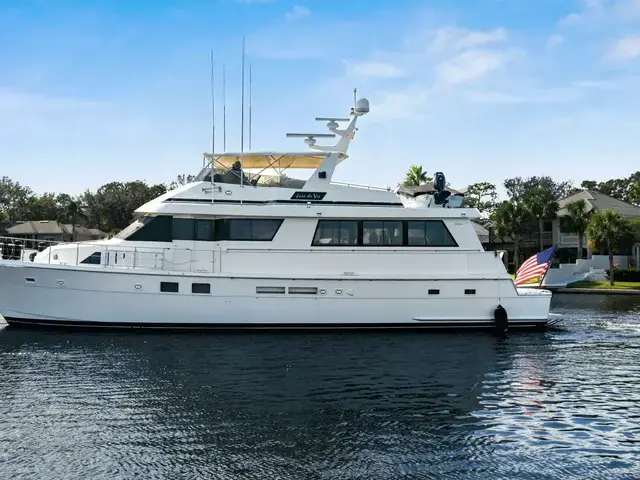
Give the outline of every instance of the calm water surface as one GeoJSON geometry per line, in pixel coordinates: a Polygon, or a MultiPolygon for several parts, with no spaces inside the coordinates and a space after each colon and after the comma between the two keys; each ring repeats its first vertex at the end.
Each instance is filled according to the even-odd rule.
{"type": "Polygon", "coordinates": [[[502,339],[486,334],[347,333],[141,334],[26,331],[7,328],[0,330],[0,478],[112,479],[121,478],[298,478],[302,479],[393,478],[541,478],[640,479],[640,297],[555,296],[553,311],[568,316],[564,329],[540,333],[513,333],[502,339]]]}

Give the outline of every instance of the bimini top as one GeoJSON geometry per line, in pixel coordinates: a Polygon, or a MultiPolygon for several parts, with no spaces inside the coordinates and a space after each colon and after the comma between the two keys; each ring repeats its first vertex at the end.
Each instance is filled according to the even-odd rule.
{"type": "MultiPolygon", "coordinates": [[[[242,167],[245,169],[265,169],[269,168],[280,169],[316,169],[326,157],[329,153],[320,152],[284,153],[272,152],[248,152],[241,155],[240,153],[227,153],[217,154],[203,153],[204,156],[209,162],[214,161],[214,167],[220,167],[229,169],[233,168],[235,162],[240,162],[242,156],[242,167]]],[[[349,156],[344,153],[339,153],[338,163],[349,156]]]]}

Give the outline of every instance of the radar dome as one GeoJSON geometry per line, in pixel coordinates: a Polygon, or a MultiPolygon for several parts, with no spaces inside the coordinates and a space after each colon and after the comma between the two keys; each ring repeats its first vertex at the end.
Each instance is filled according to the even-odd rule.
{"type": "Polygon", "coordinates": [[[355,111],[358,114],[364,114],[369,113],[370,109],[369,105],[369,101],[365,98],[361,98],[356,102],[355,111]]]}

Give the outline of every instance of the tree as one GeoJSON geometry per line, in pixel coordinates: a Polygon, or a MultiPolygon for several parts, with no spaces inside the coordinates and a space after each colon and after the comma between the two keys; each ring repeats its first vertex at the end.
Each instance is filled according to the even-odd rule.
{"type": "Polygon", "coordinates": [[[489,215],[498,207],[496,187],[492,184],[487,182],[479,182],[469,186],[463,200],[463,206],[470,208],[477,208],[481,213],[489,215]]]}
{"type": "Polygon", "coordinates": [[[587,233],[591,249],[597,251],[607,251],[609,258],[609,282],[612,287],[614,284],[614,270],[613,255],[615,250],[619,249],[622,245],[631,235],[632,229],[629,221],[623,218],[620,213],[609,210],[604,211],[593,215],[587,229],[587,233]]]}
{"type": "Polygon", "coordinates": [[[628,195],[630,204],[631,203],[640,206],[640,181],[635,182],[629,186],[628,195]]]}
{"type": "Polygon", "coordinates": [[[558,209],[558,205],[554,198],[552,190],[547,186],[541,186],[527,191],[523,199],[526,208],[533,218],[537,220],[538,225],[539,245],[540,251],[544,250],[543,237],[543,231],[544,221],[555,220],[558,209]]]}
{"type": "Polygon", "coordinates": [[[592,212],[587,210],[587,205],[585,199],[581,199],[569,204],[567,207],[568,216],[563,217],[569,230],[578,234],[579,242],[577,259],[583,258],[583,242],[585,233],[587,230],[591,217],[592,212]]]}
{"type": "Polygon", "coordinates": [[[402,183],[402,185],[409,186],[417,186],[422,185],[433,180],[432,177],[428,177],[426,172],[421,165],[419,166],[414,165],[409,168],[405,179],[402,183]]]}
{"type": "Polygon", "coordinates": [[[64,206],[60,218],[57,220],[60,222],[70,223],[72,226],[72,241],[75,242],[76,240],[76,228],[79,219],[87,221],[87,216],[83,211],[78,201],[70,200],[64,206]]]}
{"type": "Polygon", "coordinates": [[[498,206],[493,215],[494,224],[499,236],[511,236],[514,242],[514,262],[517,270],[519,264],[519,248],[522,238],[522,234],[531,219],[531,214],[527,209],[523,202],[511,201],[504,201],[498,206]]]}
{"type": "Polygon", "coordinates": [[[18,182],[16,182],[5,176],[0,179],[0,212],[5,219],[7,223],[11,224],[21,220],[29,220],[28,216],[29,206],[34,196],[34,194],[30,188],[23,186],[18,182]]]}
{"type": "Polygon", "coordinates": [[[185,185],[194,181],[196,177],[195,175],[183,174],[177,176],[176,180],[173,181],[168,184],[167,189],[168,190],[172,190],[184,185],[185,185]]]}
{"type": "Polygon", "coordinates": [[[554,200],[558,200],[565,198],[578,191],[573,185],[572,181],[559,182],[555,182],[551,177],[547,176],[537,177],[539,176],[527,177],[529,178],[516,177],[504,180],[504,186],[511,200],[523,200],[526,194],[531,190],[538,188],[543,188],[549,190],[554,200]]]}
{"type": "Polygon", "coordinates": [[[640,200],[635,185],[640,183],[640,171],[637,171],[626,178],[612,179],[602,182],[598,182],[591,180],[586,180],[582,182],[581,187],[588,190],[596,191],[628,203],[640,203],[640,200]]]}

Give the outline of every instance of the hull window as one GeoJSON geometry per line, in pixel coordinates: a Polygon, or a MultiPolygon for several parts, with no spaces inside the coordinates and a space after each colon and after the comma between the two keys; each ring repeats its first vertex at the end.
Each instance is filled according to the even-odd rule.
{"type": "Polygon", "coordinates": [[[317,287],[289,287],[288,289],[288,293],[291,294],[308,294],[315,295],[319,292],[317,287]]]}
{"type": "Polygon", "coordinates": [[[197,294],[210,294],[210,291],[211,287],[209,283],[192,283],[192,293],[197,294]]]}
{"type": "Polygon", "coordinates": [[[179,291],[179,284],[176,282],[161,282],[160,287],[161,292],[172,293],[178,293],[179,291]]]}
{"type": "Polygon", "coordinates": [[[476,294],[476,290],[474,289],[465,289],[465,295],[474,295],[476,294]]]}
{"type": "Polygon", "coordinates": [[[256,293],[259,294],[285,294],[285,287],[273,286],[257,286],[256,289],[256,293]]]}
{"type": "Polygon", "coordinates": [[[429,289],[428,292],[429,295],[439,295],[440,291],[439,289],[429,289]]]}

